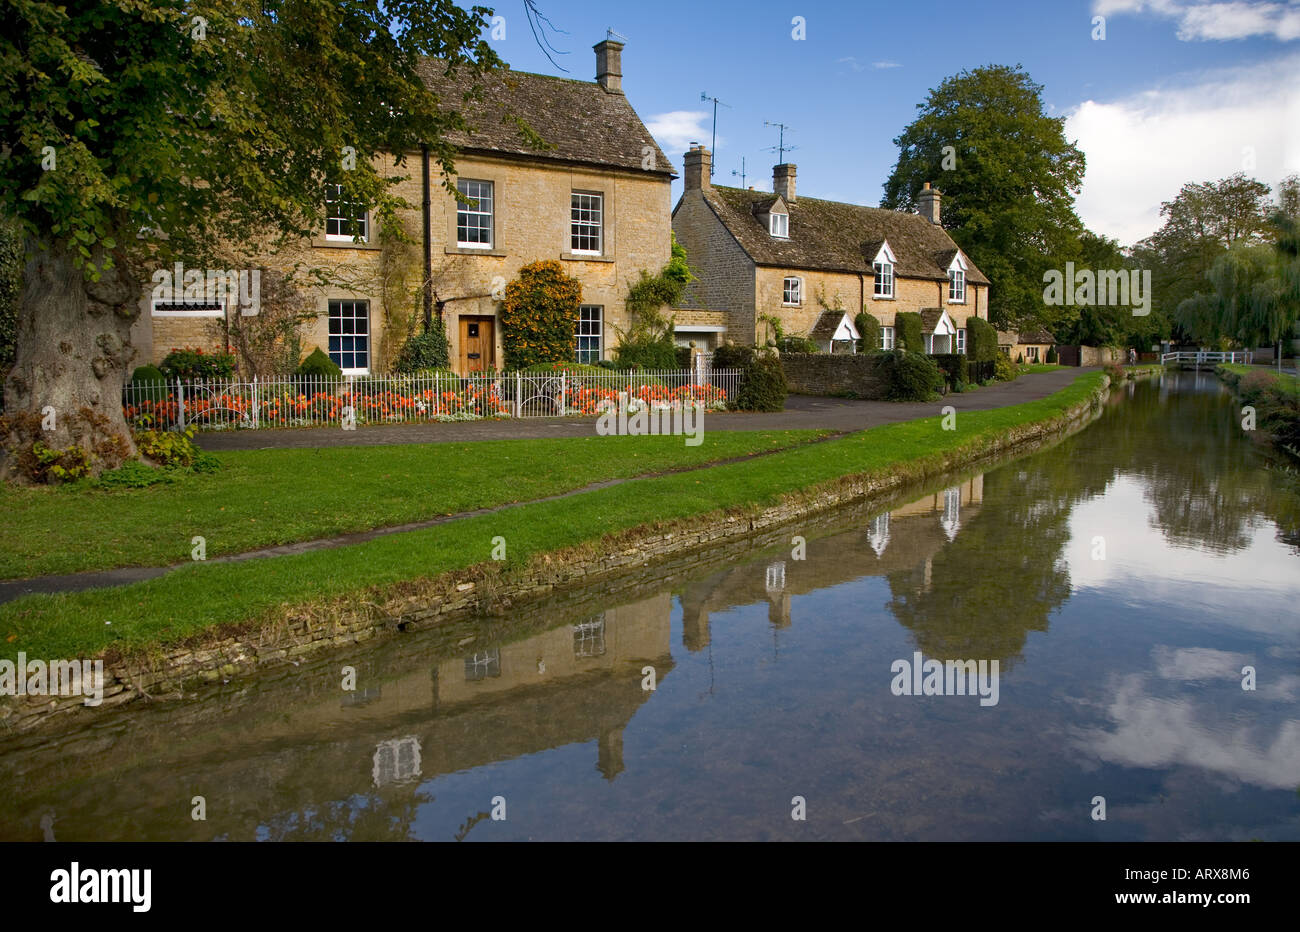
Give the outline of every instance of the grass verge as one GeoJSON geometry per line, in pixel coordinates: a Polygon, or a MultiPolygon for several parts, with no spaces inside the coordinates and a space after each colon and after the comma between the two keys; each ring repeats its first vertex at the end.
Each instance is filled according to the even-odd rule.
{"type": "Polygon", "coordinates": [[[681,473],[588,492],[560,501],[533,503],[496,514],[460,520],[434,528],[395,535],[353,546],[235,564],[192,564],[156,580],[123,587],[67,594],[31,596],[0,606],[1,655],[11,657],[23,649],[29,656],[55,658],[93,655],[110,648],[125,653],[152,650],[225,625],[274,620],[293,606],[320,606],[342,597],[380,600],[406,581],[428,579],[488,562],[494,536],[506,538],[508,565],[522,565],[544,553],[599,544],[602,539],[641,527],[776,503],[787,494],[813,491],[847,477],[899,472],[917,476],[940,469],[955,456],[976,456],[1005,431],[1055,421],[1099,389],[1105,374],[1089,372],[1047,398],[1007,408],[961,413],[955,430],[943,431],[940,416],[889,425],[748,461],[713,467],[705,474],[681,473]]]}
{"type": "Polygon", "coordinates": [[[176,481],[141,489],[105,490],[84,482],[64,487],[0,488],[6,531],[0,538],[0,578],[10,579],[130,566],[160,566],[190,560],[193,535],[204,536],[209,557],[389,526],[559,494],[597,482],[689,467],[797,445],[828,433],[819,431],[706,432],[700,446],[687,447],[680,436],[625,436],[510,440],[467,443],[342,447],[225,452],[218,455],[224,468],[208,474],[182,474],[176,481]]]}

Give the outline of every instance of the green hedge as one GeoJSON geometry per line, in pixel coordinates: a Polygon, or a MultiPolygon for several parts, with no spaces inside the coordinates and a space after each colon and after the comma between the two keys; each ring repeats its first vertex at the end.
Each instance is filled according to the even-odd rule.
{"type": "Polygon", "coordinates": [[[860,334],[859,347],[859,352],[873,352],[881,349],[881,326],[878,320],[871,314],[862,312],[855,316],[854,323],[860,334]]]}
{"type": "Polygon", "coordinates": [[[923,354],[925,350],[922,319],[920,314],[916,312],[899,312],[896,316],[895,328],[896,332],[895,349],[903,349],[909,352],[923,354]]]}
{"type": "Polygon", "coordinates": [[[779,358],[771,354],[755,354],[743,374],[741,384],[731,405],[732,409],[769,412],[782,411],[788,394],[788,385],[779,358]]]}
{"type": "Polygon", "coordinates": [[[931,356],[896,349],[882,354],[888,387],[886,397],[889,401],[928,401],[944,386],[944,375],[931,356]]]}
{"type": "Polygon", "coordinates": [[[988,322],[982,318],[972,317],[966,321],[967,341],[967,354],[973,361],[984,362],[995,360],[999,353],[996,329],[988,322]]]}
{"type": "Polygon", "coordinates": [[[439,316],[433,319],[431,329],[409,337],[401,348],[394,365],[395,371],[399,373],[414,373],[431,369],[446,369],[449,365],[449,346],[444,321],[439,316]]]}

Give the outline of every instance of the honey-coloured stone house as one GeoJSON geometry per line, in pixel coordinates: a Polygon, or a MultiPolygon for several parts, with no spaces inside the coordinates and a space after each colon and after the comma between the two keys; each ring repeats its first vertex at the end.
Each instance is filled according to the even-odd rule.
{"type": "MultiPolygon", "coordinates": [[[[464,202],[446,191],[436,165],[419,152],[409,153],[405,165],[394,170],[389,158],[384,171],[404,177],[393,189],[414,207],[398,213],[412,243],[398,258],[404,289],[382,288],[385,266],[373,211],[333,198],[327,205],[327,224],[315,238],[266,261],[267,267],[288,267],[295,259],[309,267],[335,270],[339,284],[311,286],[318,317],[302,330],[305,354],[319,346],[348,374],[386,373],[407,335],[412,315],[437,314],[444,320],[450,344],[450,365],[460,373],[503,367],[502,334],[497,315],[505,283],[516,278],[520,267],[539,260],[558,260],[582,285],[582,304],[576,329],[578,361],[606,359],[630,322],[623,300],[642,270],[656,274],[670,259],[672,166],[622,91],[621,43],[607,39],[596,45],[596,80],[583,81],[512,71],[480,79],[483,92],[478,102],[459,103],[470,86],[468,77],[448,77],[439,61],[424,62],[425,80],[448,104],[463,109],[472,130],[447,137],[458,149],[455,184],[464,202]],[[531,146],[516,121],[522,120],[546,142],[544,150],[531,146]],[[385,307],[385,293],[402,297],[385,307]]],[[[221,323],[233,310],[223,303],[157,303],[146,293],[132,338],[143,360],[159,361],[175,346],[222,348],[221,323]]]]}
{"type": "Polygon", "coordinates": [[[917,214],[805,197],[796,192],[796,165],[775,165],[772,192],[717,186],[710,182],[711,153],[704,146],[693,146],[684,158],[684,192],[673,212],[673,230],[697,278],[675,312],[679,324],[697,322],[708,347],[729,339],[739,344],[764,343],[775,334],[765,318],[776,318],[787,336],[808,336],[823,346],[834,335],[834,348],[852,350],[852,343],[839,337],[856,331],[850,324],[859,310],[872,314],[882,325],[881,349],[894,347],[896,313],[904,311],[921,313],[928,353],[966,352],[966,321],[974,315],[988,320],[988,280],[940,226],[940,193],[927,185],[917,214]]]}

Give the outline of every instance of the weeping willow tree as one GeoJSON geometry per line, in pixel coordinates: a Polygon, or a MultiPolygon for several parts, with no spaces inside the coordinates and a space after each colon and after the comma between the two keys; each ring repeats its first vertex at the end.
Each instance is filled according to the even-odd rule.
{"type": "Polygon", "coordinates": [[[1214,261],[1205,276],[1212,289],[1207,292],[1198,292],[1178,305],[1175,318],[1180,327],[1194,339],[1204,344],[1211,344],[1225,338],[1245,347],[1276,343],[1295,325],[1297,306],[1294,291],[1287,283],[1288,274],[1282,251],[1271,245],[1238,243],[1214,261]]]}

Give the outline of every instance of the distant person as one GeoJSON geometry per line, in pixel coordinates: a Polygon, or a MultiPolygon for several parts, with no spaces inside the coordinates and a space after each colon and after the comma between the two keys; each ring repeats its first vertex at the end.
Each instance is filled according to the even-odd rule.
{"type": "Polygon", "coordinates": [[[1136,364],[1137,358],[1137,354],[1135,348],[1130,347],[1128,351],[1128,363],[1131,365],[1136,364]]]}

